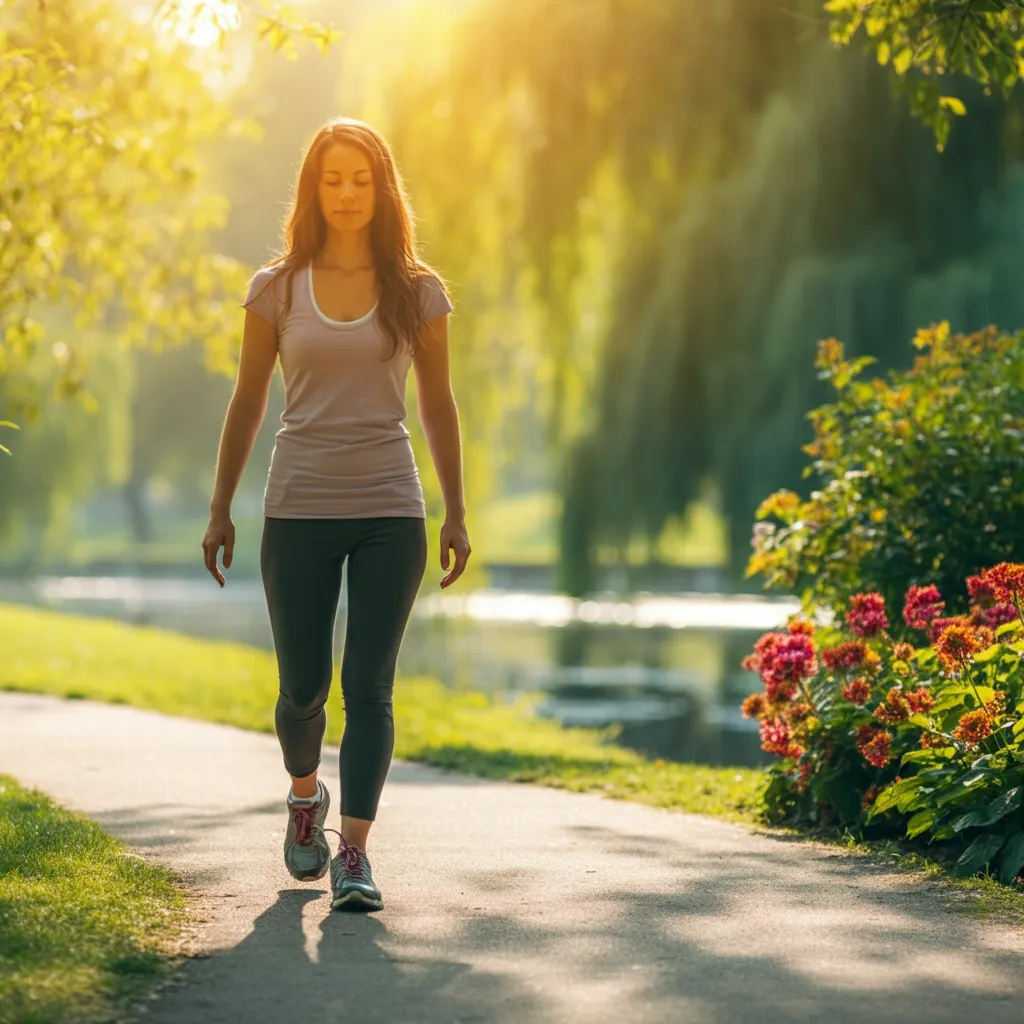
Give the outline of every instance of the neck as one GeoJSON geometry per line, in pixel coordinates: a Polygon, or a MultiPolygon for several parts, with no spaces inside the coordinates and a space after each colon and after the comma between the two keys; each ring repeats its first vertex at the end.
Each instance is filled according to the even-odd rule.
{"type": "Polygon", "coordinates": [[[372,266],[373,262],[369,226],[357,232],[341,232],[329,230],[323,246],[318,255],[316,263],[320,266],[350,269],[359,266],[372,266]]]}

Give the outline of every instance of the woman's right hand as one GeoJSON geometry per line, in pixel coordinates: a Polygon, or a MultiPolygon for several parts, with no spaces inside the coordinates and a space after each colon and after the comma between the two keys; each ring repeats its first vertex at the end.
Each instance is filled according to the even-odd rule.
{"type": "Polygon", "coordinates": [[[224,547],[223,564],[225,569],[229,569],[231,565],[235,540],[235,529],[230,513],[212,513],[202,545],[206,568],[223,589],[225,582],[225,578],[218,565],[218,555],[220,548],[224,547]]]}

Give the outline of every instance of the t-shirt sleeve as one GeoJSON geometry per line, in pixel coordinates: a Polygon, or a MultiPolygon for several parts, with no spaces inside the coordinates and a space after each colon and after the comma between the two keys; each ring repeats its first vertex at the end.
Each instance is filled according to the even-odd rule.
{"type": "Polygon", "coordinates": [[[279,328],[279,319],[281,304],[277,294],[277,284],[274,279],[276,275],[276,268],[263,268],[255,273],[251,279],[243,307],[257,314],[275,328],[279,328]]]}
{"type": "Polygon", "coordinates": [[[425,321],[429,322],[441,315],[451,312],[454,308],[441,283],[435,276],[428,274],[421,278],[419,288],[421,306],[425,321]]]}

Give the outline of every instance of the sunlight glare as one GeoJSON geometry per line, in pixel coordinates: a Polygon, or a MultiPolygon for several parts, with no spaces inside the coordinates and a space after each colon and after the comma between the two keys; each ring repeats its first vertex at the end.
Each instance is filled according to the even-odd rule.
{"type": "Polygon", "coordinates": [[[169,31],[182,41],[199,49],[206,49],[219,43],[224,32],[237,29],[241,22],[241,12],[237,4],[231,0],[172,0],[161,17],[161,26],[165,31],[169,31]]]}

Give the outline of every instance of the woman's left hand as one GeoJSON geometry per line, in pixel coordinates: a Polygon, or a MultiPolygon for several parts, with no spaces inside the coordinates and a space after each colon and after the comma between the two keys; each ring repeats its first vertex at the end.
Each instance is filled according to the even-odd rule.
{"type": "Polygon", "coordinates": [[[465,520],[446,518],[440,532],[440,556],[441,568],[447,572],[449,564],[449,551],[453,551],[455,556],[454,564],[451,571],[441,581],[440,585],[442,589],[446,588],[456,581],[462,574],[466,566],[471,550],[465,520]]]}

